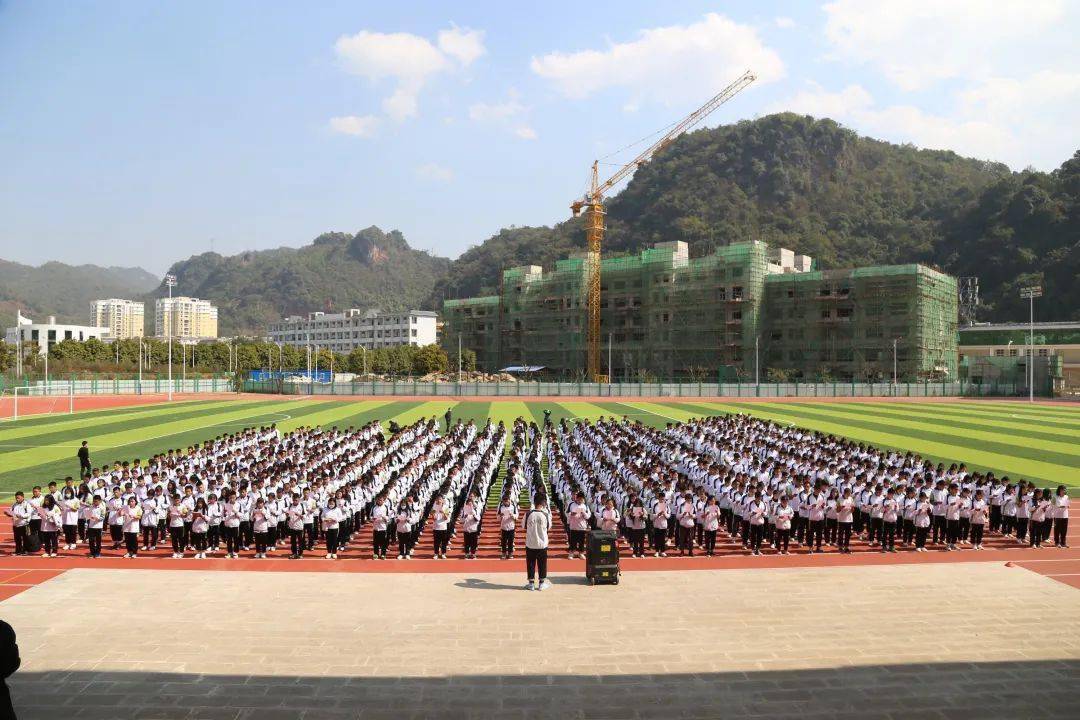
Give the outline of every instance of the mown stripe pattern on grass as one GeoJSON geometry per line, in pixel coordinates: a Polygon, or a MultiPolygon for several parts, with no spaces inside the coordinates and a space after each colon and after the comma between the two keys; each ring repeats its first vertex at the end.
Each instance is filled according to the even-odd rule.
{"type": "Polygon", "coordinates": [[[449,408],[454,419],[511,423],[520,416],[541,425],[545,408],[554,422],[573,418],[625,417],[656,427],[702,415],[744,413],[835,434],[889,448],[917,452],[938,462],[965,462],[972,468],[1036,480],[1039,484],[1080,486],[1080,407],[1035,405],[1001,402],[808,402],[804,403],[691,400],[660,402],[626,399],[538,401],[512,400],[493,402],[469,399],[428,401],[386,398],[351,401],[310,399],[279,400],[251,399],[185,402],[46,417],[31,417],[0,427],[0,496],[77,472],[74,455],[80,440],[89,440],[97,466],[118,459],[144,458],[170,448],[185,447],[243,427],[274,422],[285,432],[301,426],[358,426],[375,419],[406,424],[427,416],[441,420],[449,408]]]}

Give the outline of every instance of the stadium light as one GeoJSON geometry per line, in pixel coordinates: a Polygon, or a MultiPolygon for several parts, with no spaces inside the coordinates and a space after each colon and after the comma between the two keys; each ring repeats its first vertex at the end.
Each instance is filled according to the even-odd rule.
{"type": "Polygon", "coordinates": [[[1033,316],[1034,298],[1043,296],[1042,286],[1029,286],[1021,289],[1020,298],[1029,299],[1029,340],[1028,359],[1027,361],[1029,369],[1029,402],[1034,402],[1034,353],[1033,316]]]}
{"type": "Polygon", "coordinates": [[[166,335],[168,346],[168,401],[172,401],[173,397],[172,368],[172,352],[171,327],[175,318],[175,309],[171,303],[172,297],[172,289],[177,283],[176,277],[171,273],[165,275],[164,282],[168,289],[169,305],[169,322],[166,328],[166,335]]]}

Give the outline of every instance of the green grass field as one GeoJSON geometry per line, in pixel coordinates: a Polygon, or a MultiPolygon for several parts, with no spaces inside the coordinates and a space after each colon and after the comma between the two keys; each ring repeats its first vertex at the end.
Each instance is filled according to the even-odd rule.
{"type": "Polygon", "coordinates": [[[126,459],[143,458],[170,448],[180,448],[248,426],[275,423],[284,431],[307,425],[339,426],[358,425],[377,419],[409,423],[422,416],[442,416],[449,406],[456,418],[512,422],[518,415],[541,422],[545,408],[551,411],[553,419],[625,415],[655,426],[705,415],[744,412],[785,423],[832,433],[884,447],[915,451],[935,460],[966,463],[971,467],[1034,480],[1046,486],[1063,484],[1080,489],[1080,407],[953,401],[934,403],[875,402],[869,403],[756,403],[693,401],[652,402],[634,401],[488,402],[447,400],[432,402],[391,398],[354,401],[286,400],[257,397],[235,400],[207,400],[82,412],[71,415],[32,416],[0,424],[0,496],[7,500],[14,491],[77,473],[76,451],[81,439],[89,440],[94,466],[126,459]]]}

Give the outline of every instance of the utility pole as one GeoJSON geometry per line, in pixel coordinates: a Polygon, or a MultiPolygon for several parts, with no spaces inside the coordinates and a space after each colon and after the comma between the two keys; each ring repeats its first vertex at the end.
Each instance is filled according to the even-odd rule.
{"type": "Polygon", "coordinates": [[[172,368],[172,338],[171,331],[176,312],[171,302],[172,298],[172,289],[176,284],[176,277],[171,274],[166,274],[164,281],[168,289],[169,305],[169,321],[167,325],[166,331],[168,346],[168,401],[172,401],[173,397],[172,368]]]}
{"type": "Polygon", "coordinates": [[[141,395],[142,373],[143,359],[142,336],[139,337],[138,356],[138,382],[137,393],[141,395]]]}
{"type": "Polygon", "coordinates": [[[1034,325],[1033,316],[1034,298],[1042,296],[1043,291],[1041,286],[1032,286],[1030,287],[1022,288],[1020,294],[1021,298],[1029,299],[1029,340],[1028,359],[1027,359],[1029,370],[1029,402],[1034,402],[1034,325]]]}
{"type": "Polygon", "coordinates": [[[609,331],[608,356],[608,383],[611,384],[613,376],[612,355],[612,350],[613,334],[609,331]]]}
{"type": "MultiPolygon", "coordinates": [[[[462,340],[461,333],[458,333],[458,350],[457,354],[458,366],[458,375],[457,380],[460,385],[462,374],[462,340]]],[[[366,359],[366,352],[365,354],[365,361],[366,359]]]]}
{"type": "Polygon", "coordinates": [[[894,386],[896,386],[898,378],[897,365],[897,343],[899,338],[893,338],[893,376],[892,381],[894,386]]]}
{"type": "Polygon", "coordinates": [[[759,365],[759,346],[760,334],[755,337],[755,385],[760,384],[759,365]]]}

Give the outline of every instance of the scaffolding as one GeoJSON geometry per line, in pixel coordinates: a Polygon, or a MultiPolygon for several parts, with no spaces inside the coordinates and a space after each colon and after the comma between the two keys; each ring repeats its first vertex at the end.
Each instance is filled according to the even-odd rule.
{"type": "MultiPolygon", "coordinates": [[[[617,381],[670,381],[733,382],[769,378],[769,369],[790,379],[878,381],[892,379],[894,339],[898,380],[956,380],[957,294],[956,279],[920,265],[887,266],[812,272],[809,258],[781,250],[774,252],[764,242],[748,241],[716,248],[710,255],[691,259],[685,242],[662,242],[631,256],[601,260],[601,370],[617,381]]],[[[581,381],[586,373],[586,262],[583,254],[560,260],[550,272],[533,265],[505,269],[497,295],[446,302],[444,343],[455,346],[460,331],[464,346],[476,349],[480,368],[490,371],[509,365],[543,365],[553,377],[581,381]]]]}
{"type": "MultiPolygon", "coordinates": [[[[478,297],[463,299],[445,300],[443,304],[443,327],[440,337],[443,347],[450,358],[456,358],[460,339],[460,348],[473,350],[477,355],[477,368],[495,367],[499,360],[499,327],[501,302],[499,295],[486,295],[478,297]]],[[[452,365],[456,368],[456,360],[452,365]]]]}
{"type": "Polygon", "coordinates": [[[921,265],[911,264],[773,275],[766,278],[765,329],[761,342],[762,364],[805,379],[875,381],[892,379],[894,368],[898,380],[951,380],[957,377],[957,279],[921,265]]]}

